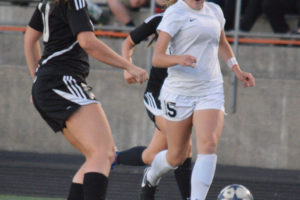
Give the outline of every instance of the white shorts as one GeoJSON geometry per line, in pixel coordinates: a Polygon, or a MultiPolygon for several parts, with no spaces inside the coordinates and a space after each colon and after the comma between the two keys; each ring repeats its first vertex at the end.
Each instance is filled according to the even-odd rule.
{"type": "Polygon", "coordinates": [[[224,104],[224,93],[217,93],[205,96],[187,96],[174,94],[163,91],[162,91],[160,95],[161,105],[163,111],[163,115],[167,120],[174,121],[181,121],[185,119],[186,119],[192,115],[194,111],[199,110],[213,109],[225,111],[224,104]]]}

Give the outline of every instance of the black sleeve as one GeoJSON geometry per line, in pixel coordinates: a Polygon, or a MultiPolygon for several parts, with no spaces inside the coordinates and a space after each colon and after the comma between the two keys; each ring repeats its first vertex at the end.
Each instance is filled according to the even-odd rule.
{"type": "Polygon", "coordinates": [[[38,8],[36,8],[33,15],[32,16],[30,21],[28,25],[32,28],[40,32],[43,32],[43,24],[42,17],[41,13],[38,8]]]}
{"type": "Polygon", "coordinates": [[[67,10],[67,19],[71,30],[74,36],[76,36],[79,32],[88,31],[93,31],[93,25],[89,17],[87,6],[87,2],[84,0],[69,0],[70,5],[67,10]]]}
{"type": "Polygon", "coordinates": [[[148,36],[153,35],[151,34],[156,33],[156,29],[160,22],[162,18],[161,16],[157,16],[159,17],[155,17],[148,21],[147,21],[140,25],[132,31],[130,33],[131,38],[135,44],[137,44],[144,40],[148,38],[148,36]]]}

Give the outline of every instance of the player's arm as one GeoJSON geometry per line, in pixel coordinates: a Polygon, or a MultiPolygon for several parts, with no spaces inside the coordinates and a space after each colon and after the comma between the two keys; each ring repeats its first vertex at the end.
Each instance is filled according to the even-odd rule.
{"type": "Polygon", "coordinates": [[[124,58],[119,55],[104,43],[98,39],[96,37],[94,33],[90,31],[86,31],[78,33],[77,38],[78,41],[80,46],[90,55],[96,59],[102,62],[112,66],[126,70],[131,74],[135,76],[139,83],[143,83],[144,81],[148,80],[148,75],[146,71],[136,66],[124,58]]]}
{"type": "Polygon", "coordinates": [[[153,54],[152,62],[153,66],[163,68],[165,68],[173,66],[179,64],[183,66],[195,67],[196,59],[196,58],[190,55],[170,55],[166,54],[166,51],[169,43],[171,39],[171,37],[167,32],[161,31],[159,33],[158,39],[155,46],[153,54]]]}
{"type": "Polygon", "coordinates": [[[41,52],[40,48],[39,39],[42,35],[42,33],[28,26],[26,29],[25,35],[24,38],[24,49],[27,65],[31,76],[34,77],[37,66],[38,68],[38,63],[41,57],[41,52]]]}
{"type": "Polygon", "coordinates": [[[230,45],[227,40],[224,30],[222,30],[220,38],[219,47],[219,53],[220,55],[224,60],[227,64],[230,69],[234,72],[238,79],[244,83],[243,87],[255,86],[255,79],[251,73],[246,72],[242,71],[237,61],[230,45]]]}
{"type": "MultiPolygon", "coordinates": [[[[132,62],[132,56],[134,52],[134,47],[142,41],[147,39],[150,35],[152,35],[156,33],[156,29],[162,17],[161,15],[156,15],[146,19],[144,23],[143,23],[137,27],[132,31],[130,33],[126,38],[122,44],[122,56],[126,59],[132,62]]],[[[129,84],[133,84],[137,82],[136,81],[132,75],[130,74],[125,70],[124,71],[124,77],[125,81],[129,84]]]]}
{"type": "MultiPolygon", "coordinates": [[[[122,56],[127,60],[132,63],[132,57],[134,50],[134,46],[136,45],[133,41],[130,35],[128,35],[122,44],[122,56]]],[[[135,84],[137,82],[133,75],[132,75],[125,70],[124,69],[123,77],[124,75],[124,80],[129,84],[135,84]]]]}
{"type": "Polygon", "coordinates": [[[135,45],[136,45],[133,41],[130,35],[128,35],[122,44],[122,56],[127,60],[131,62],[132,62],[132,57],[134,50],[135,45]]]}
{"type": "Polygon", "coordinates": [[[79,44],[84,51],[91,56],[100,61],[114,67],[121,68],[126,70],[130,73],[135,76],[139,83],[142,83],[148,79],[148,75],[146,71],[134,65],[119,55],[104,43],[98,39],[95,35],[93,31],[93,26],[90,20],[88,12],[87,5],[82,3],[79,7],[76,3],[78,1],[69,1],[69,5],[66,11],[67,20],[71,30],[73,34],[76,38],[79,44]]]}

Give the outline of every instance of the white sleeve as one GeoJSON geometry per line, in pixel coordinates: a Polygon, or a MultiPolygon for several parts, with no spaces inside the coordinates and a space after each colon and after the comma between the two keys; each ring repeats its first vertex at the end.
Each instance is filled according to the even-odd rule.
{"type": "Polygon", "coordinates": [[[224,29],[225,23],[226,20],[225,20],[223,12],[220,6],[214,3],[209,3],[210,7],[212,8],[214,13],[218,20],[220,24],[222,29],[224,29]]]}
{"type": "Polygon", "coordinates": [[[159,30],[165,32],[166,32],[172,37],[178,32],[183,24],[183,20],[181,16],[180,18],[180,15],[172,10],[172,11],[167,9],[167,10],[164,14],[161,22],[157,28],[157,30],[159,30]]]}
{"type": "Polygon", "coordinates": [[[220,6],[217,5],[217,13],[218,19],[221,25],[221,28],[224,29],[225,23],[226,22],[222,9],[221,10],[220,6]]]}

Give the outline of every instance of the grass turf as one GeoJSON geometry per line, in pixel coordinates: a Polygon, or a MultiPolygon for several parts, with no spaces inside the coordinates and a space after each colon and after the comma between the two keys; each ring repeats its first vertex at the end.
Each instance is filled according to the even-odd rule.
{"type": "Polygon", "coordinates": [[[64,200],[61,198],[52,198],[36,197],[20,196],[10,195],[0,195],[0,200],[64,200]]]}

